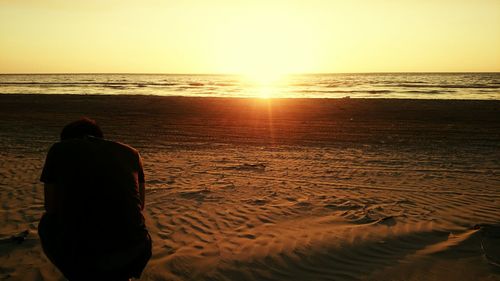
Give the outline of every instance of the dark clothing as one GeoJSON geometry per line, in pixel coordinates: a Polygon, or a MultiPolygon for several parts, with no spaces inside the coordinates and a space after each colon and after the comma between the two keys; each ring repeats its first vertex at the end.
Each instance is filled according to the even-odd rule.
{"type": "Polygon", "coordinates": [[[144,218],[141,212],[141,201],[139,193],[139,183],[145,182],[141,159],[137,151],[131,147],[118,143],[97,138],[89,137],[88,138],[67,140],[54,144],[49,151],[41,177],[41,181],[55,186],[57,210],[55,214],[44,214],[39,226],[39,232],[44,250],[47,255],[68,279],[92,278],[92,280],[106,276],[120,276],[118,278],[139,277],[151,255],[151,241],[145,226],[144,218]]]}
{"type": "MultiPolygon", "coordinates": [[[[127,280],[131,277],[139,278],[151,256],[152,248],[151,238],[147,232],[143,240],[114,251],[103,251],[95,248],[91,251],[84,249],[74,242],[69,241],[61,242],[66,240],[61,238],[62,234],[58,225],[58,221],[52,215],[44,214],[39,224],[38,230],[44,252],[51,262],[58,267],[67,279],[71,281],[86,280],[106,281],[121,280],[127,280]]],[[[113,237],[107,237],[104,233],[102,240],[113,244],[113,237]]]]}

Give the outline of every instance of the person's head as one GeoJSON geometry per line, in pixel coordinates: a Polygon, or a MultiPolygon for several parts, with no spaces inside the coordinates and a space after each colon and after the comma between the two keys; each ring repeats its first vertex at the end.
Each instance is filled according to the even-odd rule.
{"type": "Polygon", "coordinates": [[[69,139],[79,138],[83,138],[87,136],[91,136],[99,138],[103,138],[103,134],[100,128],[95,121],[86,117],[82,117],[82,118],[76,121],[70,123],[65,126],[61,132],[60,137],[61,141],[69,139]]]}

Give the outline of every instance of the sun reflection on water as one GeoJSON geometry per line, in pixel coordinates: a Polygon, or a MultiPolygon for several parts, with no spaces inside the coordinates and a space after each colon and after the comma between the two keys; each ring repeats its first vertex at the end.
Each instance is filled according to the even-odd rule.
{"type": "Polygon", "coordinates": [[[269,73],[265,72],[263,73],[252,73],[246,74],[241,76],[241,81],[246,84],[247,84],[248,88],[249,94],[254,97],[264,99],[278,98],[283,95],[283,88],[286,87],[289,82],[289,75],[278,73],[269,73]]]}

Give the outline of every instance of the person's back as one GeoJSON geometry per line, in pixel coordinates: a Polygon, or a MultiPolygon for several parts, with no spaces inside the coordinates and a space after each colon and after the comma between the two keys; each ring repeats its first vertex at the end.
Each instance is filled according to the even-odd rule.
{"type": "Polygon", "coordinates": [[[144,178],[140,156],[136,150],[128,146],[96,137],[86,136],[66,139],[53,145],[50,150],[40,179],[46,184],[46,188],[52,188],[52,195],[46,193],[46,200],[53,201],[46,214],[51,220],[45,232],[41,231],[41,236],[47,255],[69,279],[83,278],[102,279],[136,277],[140,274],[151,254],[151,244],[141,212],[144,202],[143,188],[144,178]],[[49,249],[52,245],[55,250],[49,249]]]}

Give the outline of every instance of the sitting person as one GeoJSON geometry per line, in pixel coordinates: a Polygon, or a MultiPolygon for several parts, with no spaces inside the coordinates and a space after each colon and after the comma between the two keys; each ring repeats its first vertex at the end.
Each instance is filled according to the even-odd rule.
{"type": "Polygon", "coordinates": [[[54,144],[49,150],[41,176],[41,180],[44,184],[45,211],[39,224],[39,234],[45,254],[63,274],[68,280],[127,280],[132,277],[139,278],[151,255],[151,239],[145,225],[145,220],[142,214],[145,202],[145,182],[140,154],[133,147],[103,139],[102,131],[93,120],[83,118],[65,126],[61,132],[60,141],[54,144]]]}

